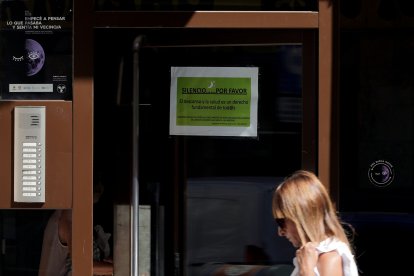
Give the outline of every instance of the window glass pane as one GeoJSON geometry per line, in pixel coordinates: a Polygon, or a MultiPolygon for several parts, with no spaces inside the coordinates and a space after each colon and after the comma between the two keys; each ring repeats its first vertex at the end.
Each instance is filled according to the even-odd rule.
{"type": "Polygon", "coordinates": [[[414,47],[413,32],[398,30],[368,31],[342,31],[341,42],[341,134],[342,147],[341,156],[341,194],[342,198],[341,205],[344,210],[386,212],[405,212],[414,210],[408,202],[414,199],[414,177],[412,168],[414,164],[413,132],[414,120],[414,89],[412,78],[414,71],[412,67],[414,60],[414,47]]]}
{"type": "Polygon", "coordinates": [[[414,221],[413,209],[414,191],[414,85],[413,81],[414,43],[414,1],[386,1],[369,0],[365,1],[340,1],[340,53],[339,57],[340,71],[338,96],[340,101],[340,149],[339,206],[343,218],[352,225],[356,232],[354,243],[358,267],[364,275],[397,275],[404,274],[407,267],[393,264],[410,263],[412,258],[402,255],[384,255],[381,251],[371,249],[376,248],[378,240],[385,244],[390,252],[398,252],[400,243],[411,248],[414,244],[412,236],[414,221]],[[378,267],[379,262],[390,264],[378,267]]]}
{"type": "MultiPolygon", "coordinates": [[[[241,45],[158,48],[144,48],[141,53],[142,71],[141,120],[149,125],[141,124],[141,154],[146,156],[140,167],[141,177],[164,182],[165,171],[160,166],[160,158],[165,160],[167,141],[180,144],[182,148],[176,157],[178,169],[187,172],[184,178],[186,189],[184,204],[185,225],[186,229],[185,241],[186,249],[184,255],[186,275],[198,275],[206,270],[225,269],[225,265],[217,265],[216,263],[233,265],[235,270],[243,269],[243,265],[252,265],[251,269],[261,269],[263,273],[290,268],[283,265],[291,262],[294,250],[287,240],[277,236],[271,210],[271,200],[273,188],[288,174],[301,167],[302,135],[302,44],[275,44],[273,45],[241,45]],[[258,137],[252,138],[240,137],[172,136],[165,140],[168,129],[169,105],[169,75],[171,65],[178,66],[251,66],[259,68],[258,137]],[[157,131],[154,126],[161,126],[157,131]]],[[[164,169],[172,165],[167,162],[164,169]]],[[[161,185],[174,185],[166,183],[161,185]]]]}
{"type": "Polygon", "coordinates": [[[236,47],[226,50],[224,54],[243,64],[259,66],[259,120],[258,139],[238,138],[187,137],[188,148],[187,217],[186,262],[189,276],[209,270],[225,271],[230,270],[238,270],[252,271],[259,270],[264,273],[280,269],[289,269],[279,265],[291,262],[293,248],[284,240],[277,236],[271,210],[272,191],[284,176],[301,166],[302,109],[301,103],[302,49],[301,45],[276,45],[278,46],[236,47]],[[250,265],[249,269],[241,265],[250,265]]]}
{"type": "Polygon", "coordinates": [[[2,244],[2,258],[0,258],[0,275],[17,276],[35,276],[64,275],[58,273],[71,271],[71,262],[69,256],[69,248],[63,236],[59,242],[59,236],[58,227],[61,228],[60,234],[70,234],[71,220],[72,219],[70,210],[2,210],[0,213],[0,232],[2,244]]]}
{"type": "MultiPolygon", "coordinates": [[[[303,33],[261,30],[174,29],[162,30],[138,30],[136,34],[125,33],[120,30],[98,29],[96,38],[95,79],[95,132],[95,164],[111,176],[107,183],[114,186],[109,196],[116,197],[115,206],[130,199],[131,137],[132,122],[131,93],[139,87],[139,132],[138,163],[140,219],[150,225],[150,230],[140,228],[139,235],[147,239],[140,243],[140,250],[144,245],[144,254],[140,255],[141,268],[150,269],[153,274],[167,272],[182,275],[210,275],[208,271],[224,270],[224,264],[233,266],[230,271],[240,271],[248,264],[264,273],[289,270],[294,253],[294,249],[288,241],[278,236],[271,212],[271,198],[273,189],[286,175],[303,166],[304,151],[316,152],[314,148],[307,150],[303,143],[304,132],[316,126],[314,119],[304,128],[304,122],[315,115],[304,116],[302,103],[304,96],[314,100],[316,89],[305,85],[313,75],[303,78],[304,62],[310,68],[309,58],[305,59],[305,49],[308,54],[315,49],[305,48],[303,33]],[[258,137],[169,135],[171,67],[258,67],[258,137]],[[131,57],[131,47],[141,33],[144,38],[141,47],[131,57]],[[106,43],[109,37],[118,41],[115,47],[106,43]],[[139,73],[131,68],[138,63],[139,73]],[[114,145],[108,149],[107,139],[114,145]],[[151,237],[145,236],[148,230],[151,237]]],[[[114,249],[121,245],[123,250],[114,250],[114,261],[119,262],[119,252],[128,252],[129,244],[128,235],[114,236],[114,249]]],[[[316,164],[316,155],[309,158],[311,165],[316,164]]],[[[114,234],[119,230],[119,225],[114,223],[114,234]]],[[[114,209],[114,218],[119,219],[118,211],[114,209]]],[[[304,110],[316,110],[307,106],[304,110]]]]}
{"type": "Polygon", "coordinates": [[[113,11],[117,10],[130,11],[185,11],[208,10],[229,10],[242,11],[246,10],[259,11],[317,11],[317,0],[310,0],[306,1],[302,0],[155,0],[157,1],[149,0],[95,0],[95,7],[97,11],[113,11]]]}

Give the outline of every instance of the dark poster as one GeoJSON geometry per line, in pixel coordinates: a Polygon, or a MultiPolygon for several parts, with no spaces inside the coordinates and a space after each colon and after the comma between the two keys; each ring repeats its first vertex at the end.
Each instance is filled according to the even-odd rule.
{"type": "Polygon", "coordinates": [[[42,100],[46,99],[65,100],[72,100],[72,52],[73,38],[72,34],[73,26],[73,0],[0,0],[0,100],[42,100]]]}

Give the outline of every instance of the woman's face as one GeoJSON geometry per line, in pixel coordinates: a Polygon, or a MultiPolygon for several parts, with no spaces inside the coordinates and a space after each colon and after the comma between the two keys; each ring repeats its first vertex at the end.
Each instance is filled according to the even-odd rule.
{"type": "Polygon", "coordinates": [[[285,237],[287,239],[292,243],[294,247],[298,248],[301,246],[301,242],[299,237],[295,223],[291,220],[286,218],[285,220],[284,218],[284,223],[283,227],[281,226],[278,227],[278,232],[279,236],[285,237]]]}

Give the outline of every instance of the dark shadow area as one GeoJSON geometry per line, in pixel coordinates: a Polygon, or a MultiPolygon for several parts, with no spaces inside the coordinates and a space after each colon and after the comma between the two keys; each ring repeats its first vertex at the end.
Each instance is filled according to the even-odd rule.
{"type": "Polygon", "coordinates": [[[0,213],[0,235],[2,242],[2,250],[0,260],[0,275],[15,276],[37,276],[38,272],[42,248],[44,229],[53,210],[2,210],[0,213]]]}
{"type": "Polygon", "coordinates": [[[361,276],[380,275],[405,275],[411,266],[412,260],[412,254],[405,251],[414,246],[414,215],[410,214],[394,213],[358,213],[341,213],[341,216],[344,221],[350,223],[355,229],[354,243],[356,260],[361,276]]]}

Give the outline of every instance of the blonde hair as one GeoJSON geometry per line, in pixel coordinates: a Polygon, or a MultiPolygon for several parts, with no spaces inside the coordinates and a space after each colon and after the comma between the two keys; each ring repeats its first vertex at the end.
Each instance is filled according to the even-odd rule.
{"type": "Polygon", "coordinates": [[[289,219],[295,223],[299,237],[303,246],[307,242],[320,242],[329,237],[334,237],[350,245],[344,230],[338,217],[334,206],[325,187],[314,173],[308,171],[300,170],[294,173],[283,181],[275,190],[272,203],[273,215],[276,218],[285,218],[289,219]]]}

